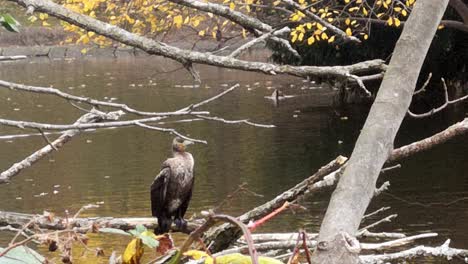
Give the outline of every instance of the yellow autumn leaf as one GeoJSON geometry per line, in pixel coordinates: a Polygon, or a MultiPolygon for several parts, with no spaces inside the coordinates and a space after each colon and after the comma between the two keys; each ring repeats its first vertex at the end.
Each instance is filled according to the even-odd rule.
{"type": "MultiPolygon", "coordinates": [[[[239,253],[232,253],[234,254],[229,254],[221,256],[216,257],[216,264],[251,264],[251,256],[243,255],[239,253]]],[[[188,256],[196,260],[200,260],[201,258],[205,258],[204,264],[214,264],[213,258],[209,256],[209,255],[202,251],[194,250],[189,250],[182,255],[188,256]]],[[[272,258],[260,256],[259,255],[258,260],[259,264],[285,264],[278,260],[272,258]]]]}
{"type": "Polygon", "coordinates": [[[365,34],[364,36],[364,40],[367,40],[369,36],[367,35],[369,34],[365,34]]]}
{"type": "Polygon", "coordinates": [[[34,22],[37,20],[37,17],[33,15],[29,17],[28,20],[33,23],[34,22]]]}
{"type": "Polygon", "coordinates": [[[46,20],[48,18],[48,14],[42,13],[40,13],[39,16],[40,20],[46,20]]]}
{"type": "Polygon", "coordinates": [[[198,32],[198,35],[203,37],[204,35],[205,37],[205,30],[202,30],[198,32]]]}
{"type": "Polygon", "coordinates": [[[334,42],[335,38],[335,35],[333,36],[328,39],[328,43],[330,43],[334,42]]]}
{"type": "Polygon", "coordinates": [[[345,32],[346,32],[347,37],[348,36],[351,36],[352,35],[352,31],[351,28],[348,27],[345,32]]]}
{"type": "Polygon", "coordinates": [[[307,30],[308,28],[310,30],[312,27],[312,23],[308,22],[310,23],[306,23],[307,30]]]}
{"type": "Polygon", "coordinates": [[[143,244],[142,243],[141,239],[137,238],[134,238],[127,246],[123,254],[123,264],[140,264],[140,260],[144,252],[143,244]]]}
{"type": "Polygon", "coordinates": [[[304,37],[304,33],[301,32],[298,36],[298,40],[301,41],[302,41],[304,37]]]}
{"type": "Polygon", "coordinates": [[[324,27],[319,23],[318,22],[316,26],[319,30],[323,30],[324,27]]]}
{"type": "Polygon", "coordinates": [[[327,40],[328,39],[328,35],[324,32],[321,34],[321,37],[323,40],[327,40]]]}
{"type": "Polygon", "coordinates": [[[407,15],[407,11],[403,9],[401,13],[402,15],[406,17],[407,15]]]}
{"type": "Polygon", "coordinates": [[[298,37],[298,35],[297,34],[293,34],[292,37],[291,42],[294,43],[295,43],[298,37]]]}
{"type": "Polygon", "coordinates": [[[278,1],[273,2],[273,6],[276,6],[280,4],[281,2],[281,0],[276,0],[278,1]]]}
{"type": "Polygon", "coordinates": [[[244,39],[247,37],[247,31],[244,29],[242,29],[242,35],[244,39]]]}
{"type": "Polygon", "coordinates": [[[88,32],[87,33],[88,37],[93,37],[95,34],[95,32],[90,31],[88,32]]]}
{"type": "Polygon", "coordinates": [[[394,25],[393,24],[393,18],[391,17],[387,20],[387,24],[390,26],[394,25]]]}
{"type": "Polygon", "coordinates": [[[80,51],[82,54],[86,54],[87,53],[87,49],[85,48],[84,48],[80,51]]]}
{"type": "Polygon", "coordinates": [[[176,27],[177,28],[181,28],[181,27],[183,23],[183,19],[181,15],[178,15],[173,18],[173,23],[176,27]]]}
{"type": "Polygon", "coordinates": [[[47,21],[43,21],[42,24],[42,26],[46,27],[50,26],[50,25],[47,21]]]}
{"type": "Polygon", "coordinates": [[[347,25],[350,25],[350,20],[348,17],[345,21],[346,26],[347,25]]]}
{"type": "Polygon", "coordinates": [[[438,30],[440,30],[444,28],[445,26],[442,24],[438,26],[438,30]]]}
{"type": "Polygon", "coordinates": [[[307,41],[308,45],[312,45],[315,41],[315,40],[314,36],[312,36],[308,38],[307,41]]]}
{"type": "Polygon", "coordinates": [[[230,9],[233,10],[234,10],[236,6],[234,2],[231,2],[229,6],[230,9]]]}
{"type": "Polygon", "coordinates": [[[186,24],[188,24],[190,20],[190,18],[191,17],[187,16],[184,21],[183,23],[186,24]]]}
{"type": "Polygon", "coordinates": [[[394,21],[395,27],[399,27],[401,23],[401,22],[398,18],[394,18],[394,21]]]}

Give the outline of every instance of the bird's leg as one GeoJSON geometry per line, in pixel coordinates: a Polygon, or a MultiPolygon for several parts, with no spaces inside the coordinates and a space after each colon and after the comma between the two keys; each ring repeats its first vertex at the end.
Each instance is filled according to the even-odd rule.
{"type": "Polygon", "coordinates": [[[183,230],[185,230],[187,227],[187,221],[183,219],[183,216],[181,214],[181,210],[179,210],[175,218],[174,222],[178,229],[183,230]]]}

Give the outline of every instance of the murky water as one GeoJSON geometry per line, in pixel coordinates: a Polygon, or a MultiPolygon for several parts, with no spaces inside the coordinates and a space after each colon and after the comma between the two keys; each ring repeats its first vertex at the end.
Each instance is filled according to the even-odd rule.
{"type": "MultiPolygon", "coordinates": [[[[196,161],[196,179],[194,192],[187,216],[216,206],[245,181],[249,189],[264,196],[261,198],[247,194],[240,195],[220,210],[226,213],[238,215],[270,199],[311,174],[339,154],[349,156],[366,116],[366,107],[353,107],[338,109],[332,107],[332,90],[296,78],[281,76],[276,77],[200,66],[203,83],[197,88],[185,70],[176,70],[181,66],[166,60],[156,59],[132,58],[127,60],[104,60],[15,62],[1,65],[0,79],[42,86],[52,86],[77,95],[84,95],[102,99],[115,98],[136,108],[151,111],[175,110],[217,94],[232,84],[238,83],[242,86],[230,94],[204,108],[214,115],[230,119],[249,119],[255,122],[277,125],[270,129],[203,121],[166,125],[196,138],[208,140],[208,145],[195,145],[191,149],[196,161]],[[297,96],[281,102],[277,107],[263,97],[271,94],[274,88],[281,88],[285,93],[297,96]]],[[[40,214],[44,209],[61,215],[66,209],[73,213],[87,203],[105,202],[100,208],[87,211],[84,216],[150,216],[149,186],[165,158],[169,156],[172,136],[139,128],[123,128],[82,134],[58,151],[14,178],[11,184],[0,186],[0,210],[40,214]]],[[[399,231],[411,234],[422,232],[438,232],[441,237],[422,242],[435,245],[451,237],[453,246],[468,248],[468,187],[467,138],[458,138],[446,144],[402,162],[402,168],[385,174],[380,179],[391,181],[390,191],[373,200],[370,210],[385,206],[393,207],[385,214],[398,213],[397,219],[376,229],[382,231],[399,231]]],[[[33,120],[54,123],[72,123],[83,113],[63,100],[50,96],[22,93],[0,89],[0,113],[3,118],[33,120]]],[[[304,228],[311,232],[317,232],[329,198],[329,193],[322,193],[301,200],[307,211],[283,215],[268,223],[261,231],[289,232],[304,228]]],[[[397,138],[397,147],[430,135],[465,117],[465,105],[458,105],[432,118],[423,120],[406,120],[397,138]]],[[[2,171],[45,144],[42,137],[0,140],[0,167],[2,171]]],[[[99,246],[106,249],[108,256],[113,248],[121,253],[128,238],[105,235],[91,235],[90,247],[99,246]]],[[[0,233],[0,245],[6,245],[11,237],[9,233],[0,233]]],[[[23,132],[15,129],[0,127],[1,135],[23,132]]],[[[82,263],[98,261],[89,256],[82,263]]]]}

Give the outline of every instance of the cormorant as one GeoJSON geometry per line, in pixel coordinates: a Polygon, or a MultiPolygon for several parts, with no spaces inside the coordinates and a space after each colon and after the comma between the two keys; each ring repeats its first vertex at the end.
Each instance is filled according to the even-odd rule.
{"type": "Polygon", "coordinates": [[[189,153],[185,151],[186,147],[194,142],[177,137],[173,140],[172,147],[173,157],[163,162],[161,170],[154,180],[151,186],[151,203],[152,215],[158,218],[158,228],[154,230],[156,234],[162,234],[168,232],[173,221],[173,216],[176,225],[180,228],[185,228],[186,222],[183,218],[188,207],[192,194],[192,190],[194,182],[194,173],[193,175],[194,161],[193,156],[189,153]]]}

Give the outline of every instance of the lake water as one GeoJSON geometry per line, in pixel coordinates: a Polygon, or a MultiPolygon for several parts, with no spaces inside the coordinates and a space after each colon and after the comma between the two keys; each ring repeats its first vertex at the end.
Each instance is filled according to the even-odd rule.
{"type": "MultiPolygon", "coordinates": [[[[190,75],[176,63],[158,58],[131,58],[115,60],[111,59],[67,61],[26,61],[2,64],[0,79],[40,86],[53,86],[69,93],[102,99],[115,98],[136,108],[149,111],[162,111],[175,110],[210,97],[239,82],[240,88],[203,108],[214,115],[228,119],[245,119],[264,124],[274,124],[276,128],[261,128],[208,121],[164,125],[175,128],[195,138],[208,140],[208,145],[197,144],[189,149],[196,159],[196,177],[194,194],[186,217],[216,206],[245,181],[250,190],[264,196],[258,197],[247,193],[240,195],[221,208],[221,212],[238,215],[269,200],[313,173],[338,155],[349,156],[369,109],[363,106],[333,107],[333,90],[296,78],[284,76],[272,76],[199,66],[203,83],[195,88],[190,75]],[[297,95],[276,105],[263,97],[270,95],[274,88],[281,88],[287,95],[297,95]]],[[[171,135],[139,128],[122,128],[81,134],[61,149],[12,179],[11,184],[0,186],[0,210],[30,213],[42,213],[45,209],[62,216],[65,209],[74,212],[87,203],[103,202],[100,208],[87,211],[82,216],[150,217],[149,187],[161,164],[170,154],[171,135]]],[[[424,232],[439,232],[439,238],[419,241],[428,245],[437,245],[450,238],[454,247],[468,248],[468,140],[461,137],[404,161],[401,168],[384,174],[379,181],[390,180],[390,190],[372,201],[369,211],[385,206],[393,207],[379,217],[395,213],[399,215],[393,222],[381,225],[373,231],[395,231],[413,234],[424,232]]],[[[16,92],[1,88],[0,93],[0,112],[2,118],[32,120],[53,123],[72,123],[83,113],[57,97],[16,92]]],[[[296,214],[286,213],[269,222],[260,231],[293,232],[301,228],[313,233],[318,230],[329,199],[330,192],[325,192],[300,200],[307,210],[296,214]]],[[[467,106],[460,103],[429,119],[405,121],[397,137],[396,147],[428,136],[464,118],[467,106]]],[[[4,170],[45,144],[43,137],[36,136],[25,138],[0,140],[0,169],[4,170]]],[[[104,247],[108,256],[112,249],[122,252],[128,240],[124,237],[91,234],[90,247],[104,247]]],[[[95,260],[91,254],[75,263],[106,263],[106,259],[95,260]]],[[[11,233],[0,232],[0,245],[5,246],[11,238],[11,233]]],[[[1,126],[1,135],[27,132],[1,126]]]]}

